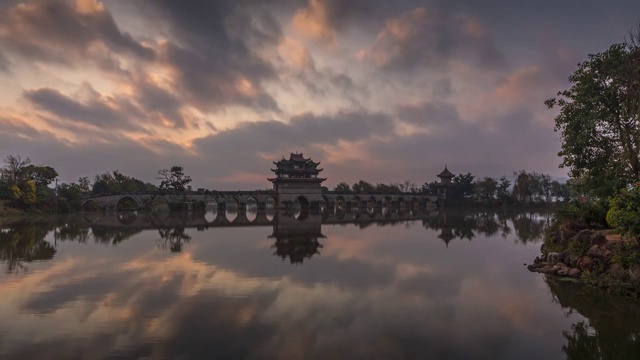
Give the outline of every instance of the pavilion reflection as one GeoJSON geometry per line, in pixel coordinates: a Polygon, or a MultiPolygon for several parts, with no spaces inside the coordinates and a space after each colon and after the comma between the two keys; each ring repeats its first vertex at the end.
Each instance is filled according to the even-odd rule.
{"type": "Polygon", "coordinates": [[[273,233],[268,237],[275,240],[275,244],[271,247],[275,249],[274,255],[279,257],[284,261],[288,259],[291,264],[302,264],[305,259],[310,259],[314,256],[320,254],[320,250],[323,246],[317,239],[327,238],[321,233],[322,217],[319,212],[311,212],[302,217],[298,217],[285,213],[280,213],[273,226],[273,233]]]}

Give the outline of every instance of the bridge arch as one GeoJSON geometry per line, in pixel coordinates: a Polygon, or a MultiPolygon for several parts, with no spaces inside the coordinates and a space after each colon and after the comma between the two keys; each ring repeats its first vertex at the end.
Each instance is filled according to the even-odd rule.
{"type": "Polygon", "coordinates": [[[305,196],[301,195],[296,198],[296,200],[299,204],[300,208],[299,212],[295,218],[301,221],[305,220],[308,216],[310,212],[311,207],[311,203],[309,199],[305,196]]]}
{"type": "Polygon", "coordinates": [[[226,218],[229,222],[233,222],[238,216],[239,204],[240,204],[238,200],[235,196],[229,196],[227,197],[226,197],[224,202],[225,214],[224,214],[226,218]]]}
{"type": "Polygon", "coordinates": [[[218,206],[218,200],[217,202],[215,198],[209,200],[205,202],[204,217],[206,222],[210,224],[211,223],[215,222],[219,215],[218,206]]]}
{"type": "Polygon", "coordinates": [[[93,212],[100,211],[104,210],[104,206],[94,199],[89,199],[82,202],[81,207],[81,211],[84,212],[93,212]]]}
{"type": "Polygon", "coordinates": [[[258,214],[259,202],[258,200],[255,196],[251,195],[245,199],[245,202],[244,207],[246,219],[251,223],[255,221],[257,218],[258,214]]]}
{"type": "Polygon", "coordinates": [[[115,208],[117,211],[124,210],[138,210],[142,207],[141,206],[138,200],[134,196],[128,195],[124,195],[117,200],[115,204],[115,208]]]}

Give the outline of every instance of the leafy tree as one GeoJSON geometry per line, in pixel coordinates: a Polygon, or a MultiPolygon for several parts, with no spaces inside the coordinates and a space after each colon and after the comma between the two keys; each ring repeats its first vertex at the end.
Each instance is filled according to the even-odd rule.
{"type": "Polygon", "coordinates": [[[337,184],[334,189],[335,192],[344,193],[350,193],[351,191],[351,190],[350,186],[346,183],[344,182],[340,182],[342,183],[337,184]]]}
{"type": "Polygon", "coordinates": [[[394,184],[387,184],[377,183],[374,190],[376,193],[385,194],[398,194],[403,192],[403,190],[401,190],[402,185],[394,184]]]}
{"type": "Polygon", "coordinates": [[[496,180],[490,177],[485,177],[480,181],[476,182],[475,186],[476,188],[476,193],[479,198],[485,201],[494,199],[497,191],[498,183],[496,180]]]}
{"type": "Polygon", "coordinates": [[[562,166],[568,167],[572,178],[584,178],[589,187],[597,196],[608,197],[640,177],[640,44],[640,31],[631,34],[631,41],[615,44],[603,52],[589,55],[588,60],[578,65],[578,69],[568,78],[572,85],[570,89],[558,92],[558,98],[549,99],[544,103],[550,108],[559,107],[560,111],[555,120],[555,130],[561,133],[562,149],[559,155],[563,156],[562,166]]]}
{"type": "Polygon", "coordinates": [[[23,171],[26,177],[30,179],[34,180],[37,187],[46,187],[53,183],[58,176],[58,172],[53,168],[49,166],[39,165],[29,165],[24,167],[23,171]]]}
{"type": "Polygon", "coordinates": [[[430,183],[425,182],[420,188],[419,191],[421,194],[437,196],[438,194],[438,184],[440,184],[436,181],[434,181],[430,183]]]}
{"type": "Polygon", "coordinates": [[[359,180],[359,182],[355,183],[352,187],[353,192],[360,194],[363,193],[371,193],[375,190],[374,186],[370,183],[363,180],[359,180]]]}
{"type": "Polygon", "coordinates": [[[503,202],[510,200],[510,196],[509,189],[511,186],[511,181],[506,178],[506,176],[502,176],[499,180],[499,182],[497,186],[497,198],[503,202]]]}
{"type": "Polygon", "coordinates": [[[475,176],[470,173],[465,174],[460,174],[455,176],[452,180],[452,184],[447,191],[447,197],[454,199],[458,199],[469,198],[473,196],[475,192],[475,187],[474,182],[475,176]]]}
{"type": "Polygon", "coordinates": [[[35,181],[31,180],[27,180],[24,184],[22,190],[21,199],[23,203],[29,206],[31,206],[35,204],[36,200],[36,185],[35,181]]]}
{"type": "Polygon", "coordinates": [[[185,191],[188,184],[192,182],[191,176],[185,175],[183,167],[179,166],[173,166],[169,169],[162,169],[158,171],[158,175],[157,179],[161,180],[160,189],[172,189],[178,191],[185,191]]]}

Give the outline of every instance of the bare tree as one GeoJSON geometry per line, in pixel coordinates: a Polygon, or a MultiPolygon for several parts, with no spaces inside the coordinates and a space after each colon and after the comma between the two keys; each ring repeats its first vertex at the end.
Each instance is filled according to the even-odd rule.
{"type": "Polygon", "coordinates": [[[9,179],[12,184],[16,184],[24,172],[25,167],[31,164],[31,161],[29,157],[23,160],[20,156],[8,155],[4,160],[5,166],[3,172],[9,179]]]}

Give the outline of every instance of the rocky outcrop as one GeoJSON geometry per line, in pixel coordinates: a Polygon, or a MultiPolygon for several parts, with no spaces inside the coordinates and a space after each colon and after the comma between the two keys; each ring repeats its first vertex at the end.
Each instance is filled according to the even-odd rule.
{"type": "Polygon", "coordinates": [[[541,249],[543,253],[527,268],[531,271],[545,274],[578,279],[588,283],[606,288],[618,293],[636,296],[640,296],[640,248],[635,240],[609,240],[600,232],[584,228],[579,225],[565,224],[556,228],[555,232],[550,234],[541,249]]]}

